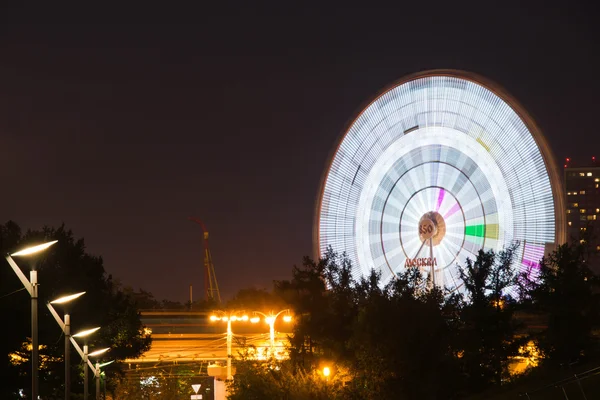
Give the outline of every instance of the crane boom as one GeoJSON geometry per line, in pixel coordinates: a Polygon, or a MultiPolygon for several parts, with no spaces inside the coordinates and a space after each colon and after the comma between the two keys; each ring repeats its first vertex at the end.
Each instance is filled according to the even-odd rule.
{"type": "Polygon", "coordinates": [[[220,304],[221,300],[219,289],[212,260],[209,244],[209,233],[204,224],[199,218],[189,217],[190,220],[200,225],[202,229],[203,233],[204,255],[204,283],[206,298],[207,301],[214,301],[220,304]]]}

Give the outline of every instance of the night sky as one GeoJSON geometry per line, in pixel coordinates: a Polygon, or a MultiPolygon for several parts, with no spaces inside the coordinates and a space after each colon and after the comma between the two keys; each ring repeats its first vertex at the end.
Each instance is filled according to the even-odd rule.
{"type": "Polygon", "coordinates": [[[104,257],[105,269],[124,284],[151,291],[158,298],[187,301],[189,284],[193,284],[196,299],[202,295],[202,229],[187,219],[190,215],[204,220],[211,234],[211,248],[222,296],[228,298],[243,287],[272,288],[272,281],[291,277],[291,267],[312,253],[312,224],[319,183],[331,151],[347,122],[383,87],[409,73],[436,68],[457,68],[479,73],[501,84],[526,107],[542,128],[558,158],[588,159],[600,153],[600,131],[596,124],[600,114],[600,32],[592,2],[562,2],[561,8],[552,8],[550,2],[527,2],[524,8],[508,3],[442,1],[409,6],[399,1],[395,7],[349,6],[347,1],[308,9],[305,2],[276,3],[230,2],[222,8],[149,8],[142,2],[128,8],[49,8],[14,6],[0,9],[0,176],[3,186],[0,202],[0,221],[15,220],[25,229],[64,223],[79,237],[84,237],[89,252],[104,257]]]}

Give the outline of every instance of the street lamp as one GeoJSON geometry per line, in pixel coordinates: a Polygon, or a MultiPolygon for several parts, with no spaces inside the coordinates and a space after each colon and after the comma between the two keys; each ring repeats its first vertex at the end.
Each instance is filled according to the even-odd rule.
{"type": "MultiPolygon", "coordinates": [[[[95,374],[96,388],[96,395],[95,400],[99,400],[100,398],[100,384],[101,368],[110,364],[114,362],[116,360],[114,360],[101,364],[98,362],[96,362],[94,374],[95,374]]],[[[91,354],[87,355],[91,357],[91,354]]]]}
{"type": "Polygon", "coordinates": [[[329,382],[329,377],[331,373],[330,367],[326,366],[323,368],[323,376],[325,376],[327,382],[328,380],[329,382]]]}
{"type": "MultiPolygon", "coordinates": [[[[87,339],[83,347],[83,352],[77,343],[75,339],[77,337],[85,337],[85,338],[101,328],[99,327],[94,328],[82,331],[76,334],[71,337],[71,341],[77,350],[83,360],[84,364],[84,400],[88,400],[89,393],[88,386],[89,377],[88,366],[93,371],[95,371],[95,367],[89,360],[88,348],[87,343],[87,339]]],[[[108,349],[104,350],[107,351],[108,349]]]]}
{"type": "MultiPolygon", "coordinates": [[[[292,317],[289,313],[290,309],[280,310],[277,314],[270,313],[272,314],[267,315],[263,313],[258,311],[254,311],[255,314],[259,314],[263,316],[265,320],[265,322],[269,325],[270,329],[270,344],[271,356],[275,357],[275,332],[274,328],[275,322],[278,316],[285,312],[287,314],[283,316],[284,322],[288,323],[292,321],[292,317]]],[[[258,317],[254,317],[249,320],[253,323],[258,323],[261,319],[258,317]]]]}
{"type": "Polygon", "coordinates": [[[231,364],[232,358],[232,337],[231,322],[241,321],[246,322],[250,319],[247,315],[238,316],[232,313],[228,314],[222,311],[217,311],[218,315],[211,315],[209,319],[212,322],[218,321],[222,321],[227,323],[227,380],[232,380],[232,368],[231,364]]]}
{"type": "Polygon", "coordinates": [[[38,375],[39,355],[38,320],[38,287],[37,272],[34,267],[30,272],[30,279],[29,281],[12,258],[12,257],[25,256],[37,253],[46,249],[56,243],[57,240],[30,247],[23,249],[12,254],[7,254],[5,258],[25,288],[29,292],[31,299],[31,325],[32,347],[31,363],[32,365],[32,390],[31,388],[32,399],[37,400],[39,395],[38,375]]]}
{"type": "Polygon", "coordinates": [[[70,371],[70,317],[69,313],[65,309],[64,319],[64,323],[60,318],[58,314],[52,305],[53,304],[63,305],[82,296],[85,292],[82,292],[71,295],[65,296],[47,303],[48,308],[65,335],[65,348],[64,352],[65,366],[65,400],[69,400],[71,388],[70,371]]]}

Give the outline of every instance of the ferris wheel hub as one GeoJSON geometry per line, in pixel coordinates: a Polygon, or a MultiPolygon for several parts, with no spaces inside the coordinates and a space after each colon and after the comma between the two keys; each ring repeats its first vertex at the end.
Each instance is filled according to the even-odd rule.
{"type": "Polygon", "coordinates": [[[431,211],[424,214],[419,221],[418,228],[419,239],[423,242],[432,239],[433,246],[439,245],[444,237],[446,232],[446,224],[444,219],[441,214],[436,211],[431,211]]]}

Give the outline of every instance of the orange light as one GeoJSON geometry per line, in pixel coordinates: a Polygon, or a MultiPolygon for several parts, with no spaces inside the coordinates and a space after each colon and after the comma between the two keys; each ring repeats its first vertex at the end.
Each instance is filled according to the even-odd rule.
{"type": "Polygon", "coordinates": [[[566,162],[570,162],[570,158],[566,158],[566,162]]]}

